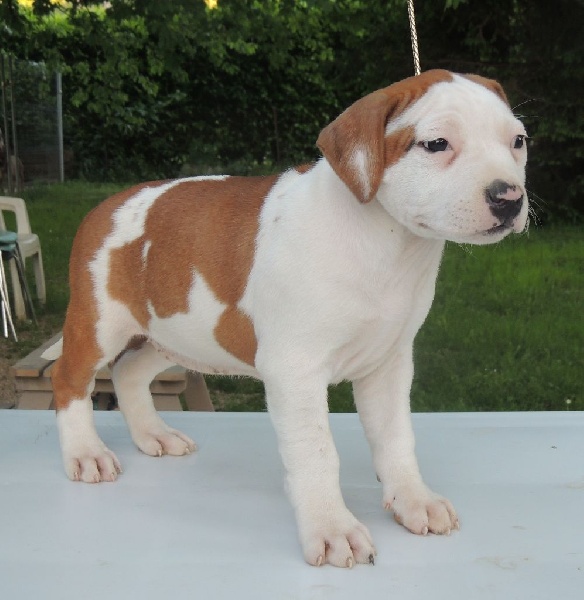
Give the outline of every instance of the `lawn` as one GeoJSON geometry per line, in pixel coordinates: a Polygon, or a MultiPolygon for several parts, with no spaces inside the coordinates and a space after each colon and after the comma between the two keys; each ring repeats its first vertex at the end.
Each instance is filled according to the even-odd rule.
{"type": "MultiPolygon", "coordinates": [[[[416,411],[525,410],[584,410],[584,231],[575,225],[550,228],[531,228],[527,235],[515,236],[495,246],[475,247],[448,244],[439,277],[433,308],[417,339],[415,350],[416,371],[412,394],[412,408],[416,411]]],[[[41,329],[28,328],[25,344],[4,343],[15,358],[26,353],[62,323],[68,298],[67,271],[68,255],[76,228],[85,214],[102,199],[121,188],[113,184],[70,183],[36,188],[24,192],[33,229],[41,238],[47,282],[48,304],[40,315],[41,329]]],[[[229,410],[265,410],[261,383],[247,379],[208,377],[207,381],[216,406],[229,410]]],[[[354,411],[349,383],[330,388],[330,411],[354,411]]]]}

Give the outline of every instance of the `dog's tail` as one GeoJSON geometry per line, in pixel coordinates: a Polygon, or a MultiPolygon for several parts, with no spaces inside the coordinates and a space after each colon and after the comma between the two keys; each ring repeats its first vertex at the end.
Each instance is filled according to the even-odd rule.
{"type": "Polygon", "coordinates": [[[58,341],[49,347],[41,354],[41,358],[48,360],[56,360],[61,356],[63,347],[63,338],[61,337],[58,341]]]}

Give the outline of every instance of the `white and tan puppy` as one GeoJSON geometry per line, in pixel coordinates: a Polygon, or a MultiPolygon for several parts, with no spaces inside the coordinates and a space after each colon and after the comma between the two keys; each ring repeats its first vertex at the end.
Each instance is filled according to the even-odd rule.
{"type": "Polygon", "coordinates": [[[305,559],[314,566],[328,563],[343,567],[373,562],[376,552],[369,532],[345,506],[339,484],[339,460],[328,425],[327,384],[349,379],[383,489],[383,506],[394,511],[396,519],[415,534],[448,533],[459,525],[451,503],[430,490],[422,481],[415,455],[408,397],[413,374],[412,345],[430,308],[445,240],[475,244],[493,243],[526,227],[528,204],[524,185],[526,156],[524,127],[513,115],[502,89],[495,81],[438,70],[407,79],[360,99],[323,130],[317,142],[324,156],[316,163],[270,177],[201,177],[143,184],[111,197],[89,214],[76,235],[70,263],[71,297],[63,333],[62,354],[55,367],[53,381],[59,431],[66,473],[71,479],[89,482],[114,481],[122,470],[116,457],[99,438],[93,422],[91,396],[96,370],[114,359],[113,378],[119,403],[136,446],[149,455],[182,455],[196,449],[193,440],[164,424],[153,408],[148,382],[173,362],[204,373],[242,374],[260,378],[265,384],[268,408],[277,433],[305,559]]]}

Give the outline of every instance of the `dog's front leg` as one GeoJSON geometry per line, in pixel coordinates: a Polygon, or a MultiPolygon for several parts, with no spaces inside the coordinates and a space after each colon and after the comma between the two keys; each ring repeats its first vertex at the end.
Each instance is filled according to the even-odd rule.
{"type": "Polygon", "coordinates": [[[339,459],[329,427],[327,400],[327,386],[325,381],[317,381],[312,376],[298,377],[298,372],[289,366],[279,372],[279,377],[264,377],[268,406],[279,440],[280,451],[287,474],[288,490],[295,510],[304,557],[308,563],[317,566],[327,563],[341,567],[350,567],[357,563],[373,563],[376,552],[367,528],[357,520],[347,508],[342,497],[339,482],[339,459]]]}
{"type": "Polygon", "coordinates": [[[430,532],[448,535],[451,530],[459,527],[458,518],[450,502],[430,490],[422,480],[414,450],[415,443],[411,420],[409,395],[413,374],[412,350],[408,349],[394,355],[386,363],[368,376],[353,382],[354,399],[372,450],[375,467],[379,478],[383,485],[383,500],[385,508],[393,510],[395,519],[412,532],[424,535],[430,532]]]}

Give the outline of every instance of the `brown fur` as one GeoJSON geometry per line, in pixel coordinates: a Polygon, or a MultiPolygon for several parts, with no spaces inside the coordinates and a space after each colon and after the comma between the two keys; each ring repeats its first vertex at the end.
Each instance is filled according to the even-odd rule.
{"type": "Polygon", "coordinates": [[[251,320],[235,307],[243,295],[253,260],[260,208],[266,196],[277,180],[277,176],[264,177],[229,178],[224,181],[185,181],[170,189],[155,201],[147,215],[144,234],[135,241],[112,252],[108,285],[108,291],[112,297],[124,303],[143,327],[147,327],[149,316],[147,307],[150,302],[158,318],[167,318],[175,314],[189,312],[188,296],[193,284],[193,271],[202,276],[218,300],[228,306],[215,328],[216,339],[226,350],[247,363],[253,365],[257,345],[251,320]],[[147,269],[143,268],[143,250],[148,242],[147,269]]]}
{"type": "Polygon", "coordinates": [[[315,163],[313,162],[311,163],[305,163],[294,167],[294,170],[301,174],[303,174],[310,170],[314,167],[315,163]]]}
{"type": "Polygon", "coordinates": [[[483,77],[478,75],[470,74],[464,74],[463,76],[473,82],[482,85],[494,93],[498,96],[508,105],[509,105],[508,99],[501,85],[497,81],[483,77]]]}
{"type": "Polygon", "coordinates": [[[91,276],[88,266],[107,235],[111,232],[113,225],[111,214],[130,197],[140,190],[144,185],[129,189],[113,196],[93,210],[82,223],[74,240],[69,269],[69,279],[71,296],[63,331],[64,352],[62,357],[58,359],[52,372],[52,379],[56,410],[66,408],[72,398],[83,398],[86,394],[97,365],[103,358],[97,344],[95,325],[98,315],[91,276]],[[67,351],[71,347],[73,352],[67,351]]]}
{"type": "Polygon", "coordinates": [[[395,139],[385,140],[385,129],[389,120],[400,115],[413,103],[426,93],[429,88],[436,83],[453,80],[451,74],[443,70],[432,70],[414,78],[409,78],[366,96],[352,105],[321,132],[317,144],[337,174],[361,202],[369,202],[376,195],[385,168],[397,161],[414,138],[409,128],[390,137],[395,139]],[[368,162],[370,189],[364,190],[351,158],[351,149],[367,148],[369,152],[368,162]]]}
{"type": "Polygon", "coordinates": [[[385,138],[385,163],[384,168],[387,168],[396,163],[409,149],[413,145],[415,138],[415,130],[413,126],[408,126],[393,133],[385,138]]]}
{"type": "Polygon", "coordinates": [[[142,349],[148,341],[148,337],[141,335],[134,335],[129,341],[123,351],[118,354],[114,360],[109,363],[110,368],[117,363],[124,354],[129,351],[136,351],[142,349]]]}
{"type": "Polygon", "coordinates": [[[217,341],[221,346],[241,361],[253,366],[255,363],[255,357],[257,350],[257,342],[252,321],[244,313],[234,306],[229,306],[222,314],[214,330],[214,334],[217,341]]]}

